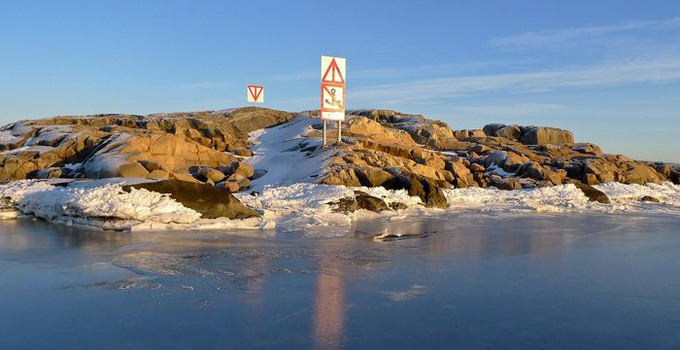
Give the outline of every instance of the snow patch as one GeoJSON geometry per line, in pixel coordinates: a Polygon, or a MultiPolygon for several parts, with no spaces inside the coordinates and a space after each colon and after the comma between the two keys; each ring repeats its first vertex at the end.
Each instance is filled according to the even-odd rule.
{"type": "Polygon", "coordinates": [[[300,115],[288,122],[271,128],[258,130],[250,133],[250,141],[255,145],[251,150],[255,154],[246,161],[256,169],[264,169],[268,171],[265,175],[252,181],[251,185],[253,189],[260,192],[267,186],[285,186],[300,183],[308,183],[315,182],[317,174],[324,168],[324,163],[332,151],[325,151],[321,149],[321,138],[309,138],[305,136],[313,131],[312,125],[319,122],[318,118],[310,118],[304,115],[300,115]]]}

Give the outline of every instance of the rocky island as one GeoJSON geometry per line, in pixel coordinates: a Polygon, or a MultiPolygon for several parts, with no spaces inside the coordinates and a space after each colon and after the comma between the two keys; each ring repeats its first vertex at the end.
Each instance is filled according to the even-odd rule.
{"type": "Polygon", "coordinates": [[[370,109],[349,111],[341,142],[321,147],[321,122],[314,111],[295,113],[252,107],[218,111],[140,115],[117,115],[61,116],[37,120],[20,121],[0,128],[0,175],[3,218],[31,215],[62,224],[79,224],[107,229],[151,229],[172,227],[189,228],[225,226],[272,228],[296,216],[304,216],[304,205],[310,210],[323,209],[325,217],[351,221],[355,212],[365,209],[375,212],[396,212],[416,208],[451,209],[451,200],[458,201],[455,189],[488,189],[486,195],[499,198],[499,190],[532,192],[557,187],[568,192],[571,200],[610,204],[606,184],[615,183],[638,186],[625,199],[636,202],[660,202],[675,207],[680,173],[678,165],[633,160],[624,155],[606,154],[597,144],[576,142],[572,132],[554,127],[490,124],[475,130],[456,130],[444,122],[392,111],[370,109]],[[296,197],[305,198],[300,202],[284,202],[296,197]],[[662,192],[672,186],[673,193],[662,192]]]}

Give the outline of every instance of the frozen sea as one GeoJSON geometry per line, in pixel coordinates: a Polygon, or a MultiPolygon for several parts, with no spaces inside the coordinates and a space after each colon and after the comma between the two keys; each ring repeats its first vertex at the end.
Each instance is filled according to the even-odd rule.
{"type": "Polygon", "coordinates": [[[659,214],[495,213],[451,213],[397,222],[368,220],[355,222],[348,237],[312,238],[304,232],[254,230],[236,231],[103,232],[54,225],[38,220],[0,221],[0,349],[344,349],[680,349],[680,216],[659,214]],[[376,242],[372,236],[394,232],[411,238],[376,242]]]}

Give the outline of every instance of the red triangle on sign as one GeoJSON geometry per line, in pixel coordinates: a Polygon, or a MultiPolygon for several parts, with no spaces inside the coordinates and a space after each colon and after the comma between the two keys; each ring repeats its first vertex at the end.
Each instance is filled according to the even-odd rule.
{"type": "Polygon", "coordinates": [[[334,57],[331,62],[323,76],[322,81],[322,82],[341,83],[345,84],[344,78],[336,61],[334,57]],[[330,80],[328,79],[329,75],[331,75],[331,79],[330,80]]]}
{"type": "Polygon", "coordinates": [[[258,101],[261,94],[263,90],[263,86],[251,85],[249,85],[248,88],[251,95],[254,101],[258,101]]]}

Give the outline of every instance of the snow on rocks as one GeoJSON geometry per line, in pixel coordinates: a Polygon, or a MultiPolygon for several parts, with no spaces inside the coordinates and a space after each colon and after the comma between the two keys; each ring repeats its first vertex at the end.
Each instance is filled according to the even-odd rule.
{"type": "Polygon", "coordinates": [[[578,212],[680,214],[680,186],[671,184],[625,185],[617,182],[594,186],[611,197],[612,204],[592,203],[574,184],[510,191],[476,188],[451,189],[444,191],[449,204],[448,209],[433,209],[424,207],[420,198],[411,196],[404,190],[392,191],[381,188],[331,186],[309,183],[265,187],[259,197],[242,193],[235,194],[238,199],[260,213],[263,217],[240,220],[218,219],[202,219],[199,213],[184,206],[167,195],[134,188],[129,192],[122,191],[122,185],[130,183],[130,179],[110,179],[90,182],[74,182],[66,186],[55,181],[20,180],[0,185],[0,196],[8,205],[1,206],[0,219],[15,219],[18,214],[15,208],[25,215],[32,215],[57,224],[94,227],[102,229],[139,231],[160,230],[195,230],[276,229],[283,232],[299,232],[312,237],[345,235],[357,221],[371,219],[402,220],[419,216],[432,216],[454,212],[537,213],[578,212]],[[355,195],[356,190],[383,199],[388,204],[401,203],[408,209],[386,210],[379,213],[361,210],[351,213],[336,212],[332,202],[355,195]],[[655,197],[660,203],[647,203],[640,199],[645,196],[655,197]]]}

